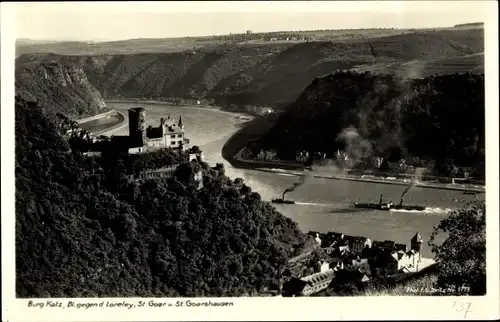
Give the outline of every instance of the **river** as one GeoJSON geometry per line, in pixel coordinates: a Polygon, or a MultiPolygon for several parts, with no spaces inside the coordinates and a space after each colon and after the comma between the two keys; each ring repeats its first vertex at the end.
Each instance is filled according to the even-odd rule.
{"type": "MultiPolygon", "coordinates": [[[[380,194],[397,202],[405,187],[394,185],[326,179],[307,177],[304,183],[295,190],[287,194],[287,198],[298,201],[296,205],[274,205],[280,212],[297,222],[304,233],[311,230],[324,232],[332,230],[351,235],[365,236],[375,240],[391,240],[409,245],[410,239],[418,231],[427,242],[434,227],[446,216],[447,210],[461,206],[454,199],[471,201],[475,198],[458,191],[413,187],[405,197],[405,204],[425,204],[432,209],[428,212],[380,211],[369,211],[350,208],[349,204],[355,201],[378,201],[380,194]]],[[[240,177],[265,200],[277,197],[288,187],[298,181],[297,177],[275,173],[235,168],[222,158],[221,151],[224,144],[244,123],[234,114],[213,109],[138,103],[106,103],[109,107],[121,112],[126,116],[128,107],[140,106],[146,109],[146,125],[158,126],[160,118],[170,115],[177,120],[182,113],[182,119],[185,126],[186,135],[191,141],[191,145],[197,145],[203,150],[207,163],[223,162],[226,170],[226,174],[232,178],[240,177]]],[[[122,127],[107,135],[128,135],[128,127],[122,127]]],[[[428,246],[424,243],[424,256],[432,256],[428,246]]],[[[484,193],[479,197],[484,200],[484,193]]],[[[101,127],[98,121],[95,126],[101,127]]]]}

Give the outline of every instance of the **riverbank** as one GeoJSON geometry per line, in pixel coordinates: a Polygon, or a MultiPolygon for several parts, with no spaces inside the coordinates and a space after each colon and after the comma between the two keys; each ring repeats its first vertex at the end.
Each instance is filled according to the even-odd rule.
{"type": "Polygon", "coordinates": [[[111,133],[128,125],[128,120],[126,116],[122,113],[116,110],[112,110],[105,113],[101,114],[85,119],[85,122],[79,122],[80,127],[92,133],[93,136],[107,135],[111,133]],[[99,124],[100,120],[108,121],[112,118],[118,119],[116,122],[107,122],[111,124],[99,124]]]}
{"type": "Polygon", "coordinates": [[[124,127],[128,126],[128,120],[123,113],[116,111],[115,110],[116,114],[120,120],[117,124],[114,125],[109,128],[105,129],[101,131],[95,132],[94,135],[108,135],[115,131],[116,131],[124,127]]]}
{"type": "MultiPolygon", "coordinates": [[[[243,160],[237,157],[239,153],[248,143],[257,139],[271,128],[275,121],[271,118],[263,116],[256,118],[248,123],[241,129],[236,132],[224,145],[222,149],[222,157],[234,167],[239,168],[298,176],[308,175],[317,178],[352,181],[369,182],[374,183],[405,186],[409,184],[407,180],[379,177],[373,177],[367,178],[362,175],[354,175],[331,173],[327,174],[315,171],[304,172],[304,166],[297,164],[282,162],[272,162],[243,160]]],[[[431,182],[417,182],[414,186],[424,188],[485,193],[485,186],[475,185],[450,184],[431,182]]]]}
{"type": "MultiPolygon", "coordinates": [[[[369,178],[365,178],[362,176],[339,174],[322,174],[312,171],[298,171],[290,170],[254,167],[253,170],[298,176],[307,176],[316,178],[340,180],[353,181],[366,182],[382,184],[408,186],[409,181],[398,179],[390,179],[381,177],[369,178]]],[[[413,185],[417,187],[447,190],[482,193],[486,192],[484,186],[470,186],[454,184],[444,184],[428,182],[417,182],[413,185]]]]}
{"type": "Polygon", "coordinates": [[[110,99],[105,101],[108,103],[139,104],[164,105],[169,106],[195,109],[208,111],[215,112],[235,117],[241,117],[239,116],[249,117],[253,120],[254,116],[248,113],[242,112],[238,112],[224,111],[221,107],[210,105],[205,105],[179,104],[174,104],[171,102],[166,101],[150,100],[145,100],[123,99],[110,99]]]}
{"type": "Polygon", "coordinates": [[[108,110],[108,111],[95,115],[85,117],[83,118],[75,119],[73,120],[79,124],[86,123],[95,120],[111,115],[114,111],[115,110],[108,110]]]}

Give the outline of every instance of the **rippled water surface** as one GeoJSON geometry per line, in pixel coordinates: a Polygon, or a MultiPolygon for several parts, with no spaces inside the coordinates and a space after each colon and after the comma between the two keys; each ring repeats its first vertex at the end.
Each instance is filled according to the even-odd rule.
{"type": "MultiPolygon", "coordinates": [[[[278,210],[298,223],[301,229],[306,232],[310,230],[321,231],[335,230],[346,234],[366,236],[376,240],[390,239],[409,245],[409,240],[418,231],[426,241],[434,228],[446,215],[447,211],[460,205],[460,201],[471,201],[475,197],[456,191],[413,187],[405,197],[405,204],[421,204],[429,207],[426,212],[385,211],[369,211],[350,208],[351,203],[357,201],[378,201],[380,193],[398,203],[404,186],[326,179],[307,177],[303,185],[285,196],[298,202],[294,205],[275,205],[278,210]]],[[[227,175],[233,178],[240,177],[266,200],[280,196],[284,189],[298,181],[297,177],[254,170],[236,169],[222,159],[221,152],[222,147],[229,137],[242,126],[242,121],[230,114],[207,109],[171,106],[154,104],[141,104],[146,110],[146,123],[157,126],[161,117],[173,116],[177,120],[181,114],[186,130],[186,135],[191,141],[191,145],[198,145],[204,152],[207,163],[224,162],[227,175]]],[[[127,109],[138,105],[122,103],[107,103],[111,107],[127,115],[127,109]]],[[[115,135],[128,135],[128,127],[116,130],[115,135]]],[[[429,249],[424,247],[425,256],[431,256],[429,249]]]]}

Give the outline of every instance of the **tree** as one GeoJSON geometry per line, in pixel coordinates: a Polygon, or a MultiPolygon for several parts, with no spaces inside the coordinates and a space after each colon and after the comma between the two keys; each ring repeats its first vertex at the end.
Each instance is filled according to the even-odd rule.
{"type": "Polygon", "coordinates": [[[195,145],[191,147],[190,152],[193,153],[201,153],[201,151],[199,147],[195,145]]]}
{"type": "Polygon", "coordinates": [[[486,212],[485,201],[468,204],[463,208],[452,212],[435,227],[430,239],[429,244],[436,255],[436,259],[438,263],[438,277],[437,286],[446,289],[451,289],[455,293],[461,293],[465,292],[471,295],[484,295],[486,291],[486,257],[485,234],[485,214],[486,212]],[[440,232],[448,233],[447,237],[441,245],[436,244],[436,236],[440,232]]]}

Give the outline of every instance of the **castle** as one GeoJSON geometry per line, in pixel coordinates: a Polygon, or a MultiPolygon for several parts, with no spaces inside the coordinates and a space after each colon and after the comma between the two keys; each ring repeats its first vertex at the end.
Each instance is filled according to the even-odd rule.
{"type": "Polygon", "coordinates": [[[136,107],[128,110],[129,122],[129,136],[113,136],[111,139],[112,146],[121,150],[127,150],[130,154],[146,152],[164,148],[170,148],[184,151],[189,141],[184,135],[184,127],[181,115],[177,123],[170,115],[166,120],[162,118],[158,127],[152,127],[151,125],[146,128],[146,112],[144,108],[136,107]]]}

